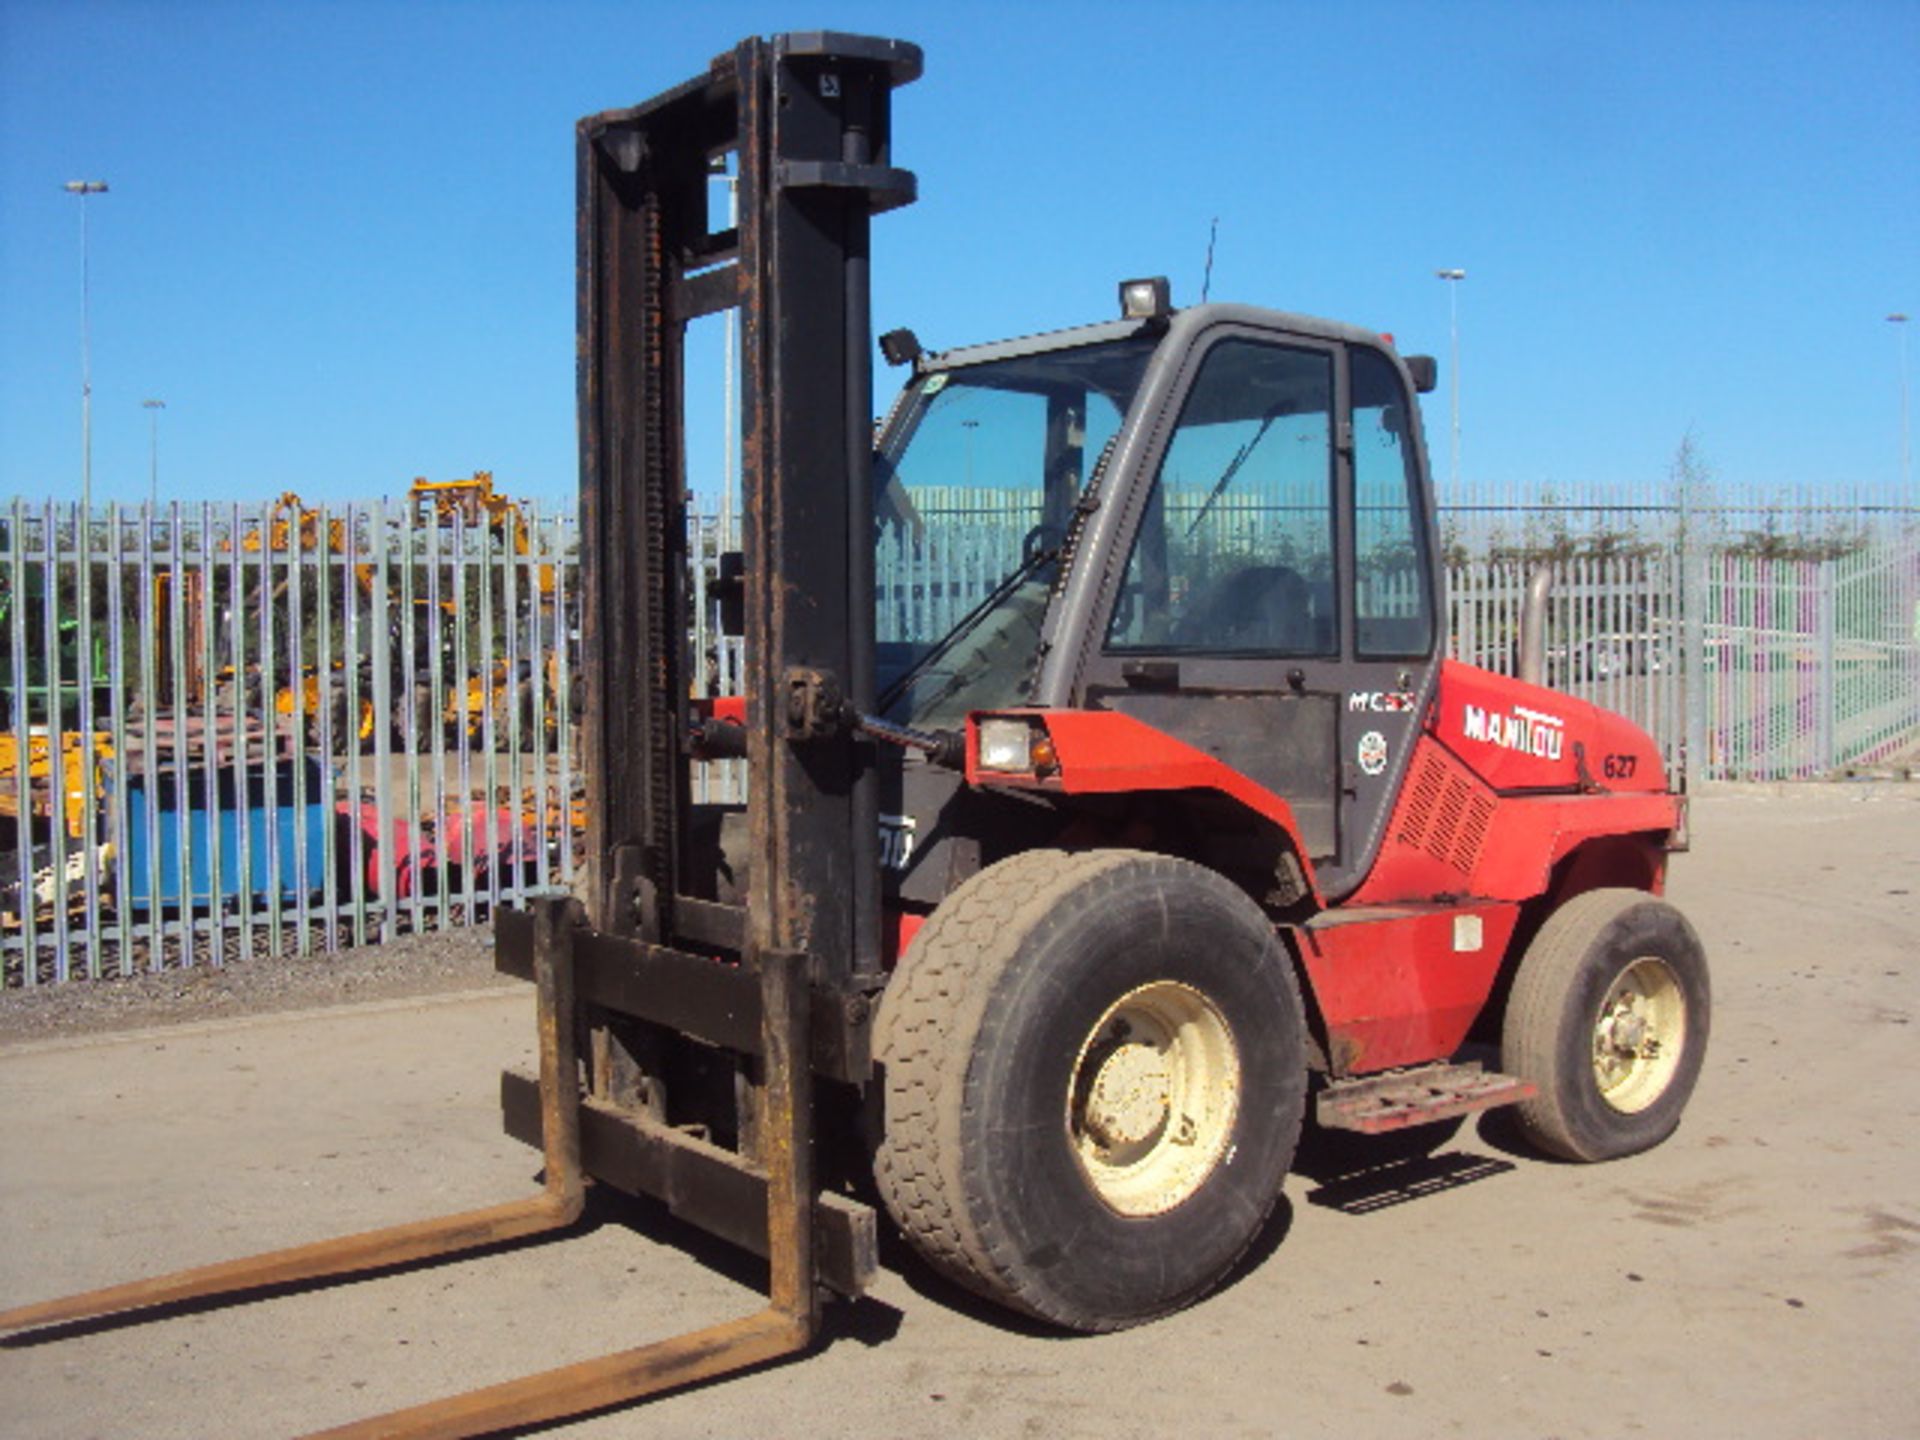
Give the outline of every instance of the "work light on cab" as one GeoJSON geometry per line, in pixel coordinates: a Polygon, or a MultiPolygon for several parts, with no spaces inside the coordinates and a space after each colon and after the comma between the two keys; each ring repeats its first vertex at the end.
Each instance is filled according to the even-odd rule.
{"type": "Polygon", "coordinates": [[[1148,320],[1163,319],[1171,314],[1170,285],[1166,277],[1159,276],[1127,280],[1120,283],[1119,296],[1123,320],[1148,320]]]}

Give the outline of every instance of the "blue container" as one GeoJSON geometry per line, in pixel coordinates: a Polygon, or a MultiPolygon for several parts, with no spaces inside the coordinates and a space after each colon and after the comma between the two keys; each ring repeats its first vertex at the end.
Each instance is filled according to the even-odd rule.
{"type": "Polygon", "coordinates": [[[247,767],[243,790],[230,766],[221,768],[211,786],[203,769],[189,774],[186,827],[191,858],[183,887],[179,787],[176,775],[166,770],[154,778],[150,794],[148,777],[131,777],[126,781],[127,824],[122,893],[131,909],[146,910],[152,907],[148,825],[149,807],[157,814],[159,874],[158,903],[163,906],[210,906],[214,902],[210,837],[217,832],[220,854],[219,898],[238,897],[249,869],[253,896],[267,897],[277,888],[283,897],[297,897],[301,871],[298,856],[304,848],[306,885],[314,891],[324,884],[324,840],[327,815],[325,773],[319,760],[289,761],[247,767]],[[268,774],[273,782],[275,853],[269,856],[268,774]]]}

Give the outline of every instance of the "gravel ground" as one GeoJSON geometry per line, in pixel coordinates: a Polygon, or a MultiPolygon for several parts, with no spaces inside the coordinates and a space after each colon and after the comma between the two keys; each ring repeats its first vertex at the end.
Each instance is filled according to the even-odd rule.
{"type": "Polygon", "coordinates": [[[494,971],[491,926],[404,936],[384,944],[350,948],[331,954],[268,956],[218,968],[206,966],[0,992],[0,1045],[294,1010],[316,1009],[360,1002],[425,996],[521,983],[494,971]]]}

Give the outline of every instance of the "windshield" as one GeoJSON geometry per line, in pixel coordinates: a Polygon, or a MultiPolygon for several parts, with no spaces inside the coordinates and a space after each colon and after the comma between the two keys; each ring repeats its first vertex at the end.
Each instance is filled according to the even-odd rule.
{"type": "Polygon", "coordinates": [[[1018,705],[1028,697],[1041,626],[1073,508],[1101,451],[1118,429],[1155,342],[1145,336],[1038,353],[932,372],[917,379],[884,442],[875,466],[877,683],[881,711],[896,722],[925,727],[957,726],[970,710],[1018,705]]]}

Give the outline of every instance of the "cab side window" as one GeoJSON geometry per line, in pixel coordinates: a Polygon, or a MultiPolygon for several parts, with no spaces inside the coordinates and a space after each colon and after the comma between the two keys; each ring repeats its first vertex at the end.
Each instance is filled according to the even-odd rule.
{"type": "Polygon", "coordinates": [[[1207,352],[1151,489],[1107,635],[1109,651],[1317,656],[1337,654],[1339,633],[1334,596],[1332,408],[1335,381],[1329,352],[1226,339],[1207,352]]]}
{"type": "Polygon", "coordinates": [[[1381,353],[1357,348],[1349,353],[1354,442],[1355,653],[1362,658],[1425,657],[1433,648],[1434,618],[1429,603],[1428,564],[1408,419],[1407,398],[1395,366],[1381,353]]]}

